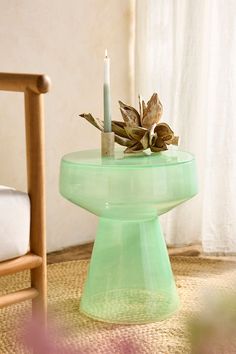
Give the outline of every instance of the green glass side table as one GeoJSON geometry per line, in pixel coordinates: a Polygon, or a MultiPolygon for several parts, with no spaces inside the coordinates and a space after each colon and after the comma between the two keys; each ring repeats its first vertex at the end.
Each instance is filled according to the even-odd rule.
{"type": "Polygon", "coordinates": [[[97,215],[100,219],[87,278],[84,288],[80,306],[80,311],[92,318],[107,322],[129,324],[154,322],[168,317],[178,309],[180,304],[173,276],[165,243],[159,222],[159,216],[192,197],[197,193],[196,169],[194,157],[190,153],[174,150],[169,150],[158,153],[142,153],[138,155],[124,155],[123,150],[116,150],[114,158],[100,157],[100,150],[90,150],[71,153],[64,156],[61,161],[60,182],[60,192],[67,199],[85,209],[97,215]]]}

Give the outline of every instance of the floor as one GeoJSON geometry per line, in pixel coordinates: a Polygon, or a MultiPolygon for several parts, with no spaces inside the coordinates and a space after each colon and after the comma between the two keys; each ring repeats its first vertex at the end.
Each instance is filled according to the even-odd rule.
{"type": "Polygon", "coordinates": [[[49,264],[62,262],[74,260],[79,260],[90,259],[91,257],[92,250],[93,246],[93,243],[87,243],[87,244],[71,247],[69,247],[59,251],[48,253],[47,258],[47,263],[49,264]]]}
{"type": "MultiPolygon", "coordinates": [[[[59,251],[49,253],[47,257],[47,260],[48,264],[63,262],[67,261],[76,260],[90,259],[92,253],[93,243],[90,243],[82,245],[67,248],[59,251]]],[[[174,256],[196,256],[196,257],[200,256],[202,251],[200,245],[191,245],[193,246],[189,246],[178,248],[170,248],[168,249],[169,255],[174,256]]]]}

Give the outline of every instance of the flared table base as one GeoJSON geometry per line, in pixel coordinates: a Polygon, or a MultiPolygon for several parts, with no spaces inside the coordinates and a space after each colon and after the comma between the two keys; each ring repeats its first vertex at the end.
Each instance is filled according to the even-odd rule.
{"type": "Polygon", "coordinates": [[[158,218],[142,221],[131,220],[127,221],[111,219],[100,218],[98,230],[88,274],[84,289],[80,306],[80,310],[88,316],[105,322],[129,324],[136,323],[145,323],[158,321],[166,318],[176,311],[180,305],[165,243],[158,218]]]}

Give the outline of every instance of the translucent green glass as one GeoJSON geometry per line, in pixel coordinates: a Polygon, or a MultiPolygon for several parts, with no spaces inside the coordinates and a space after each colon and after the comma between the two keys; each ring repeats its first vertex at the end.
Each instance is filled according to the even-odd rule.
{"type": "Polygon", "coordinates": [[[192,155],[186,152],[171,150],[159,153],[131,155],[124,155],[122,150],[116,150],[114,158],[101,158],[99,149],[72,153],[63,157],[61,162],[60,185],[60,192],[65,198],[99,216],[100,220],[87,279],[84,288],[80,308],[82,312],[93,318],[104,321],[116,323],[144,323],[157,321],[167,317],[178,309],[179,301],[166,247],[160,227],[158,216],[189,199],[197,193],[197,186],[195,161],[192,155]]]}

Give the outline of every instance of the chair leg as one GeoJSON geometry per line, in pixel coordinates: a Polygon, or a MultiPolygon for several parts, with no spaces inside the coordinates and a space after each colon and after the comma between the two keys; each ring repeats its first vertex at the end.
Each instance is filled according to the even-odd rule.
{"type": "Polygon", "coordinates": [[[30,240],[30,248],[31,252],[43,258],[43,262],[40,267],[36,268],[31,271],[31,285],[38,290],[39,294],[40,295],[33,300],[33,315],[39,317],[44,324],[46,324],[47,310],[47,292],[46,269],[46,247],[45,202],[45,173],[44,144],[43,111],[43,100],[42,95],[26,90],[25,95],[25,109],[26,131],[27,153],[28,192],[31,202],[31,217],[30,240]]]}
{"type": "Polygon", "coordinates": [[[39,267],[31,270],[31,286],[38,290],[39,294],[37,297],[32,300],[32,315],[36,320],[41,322],[42,326],[46,327],[47,323],[47,277],[46,266],[46,262],[42,262],[44,263],[39,267]]]}

